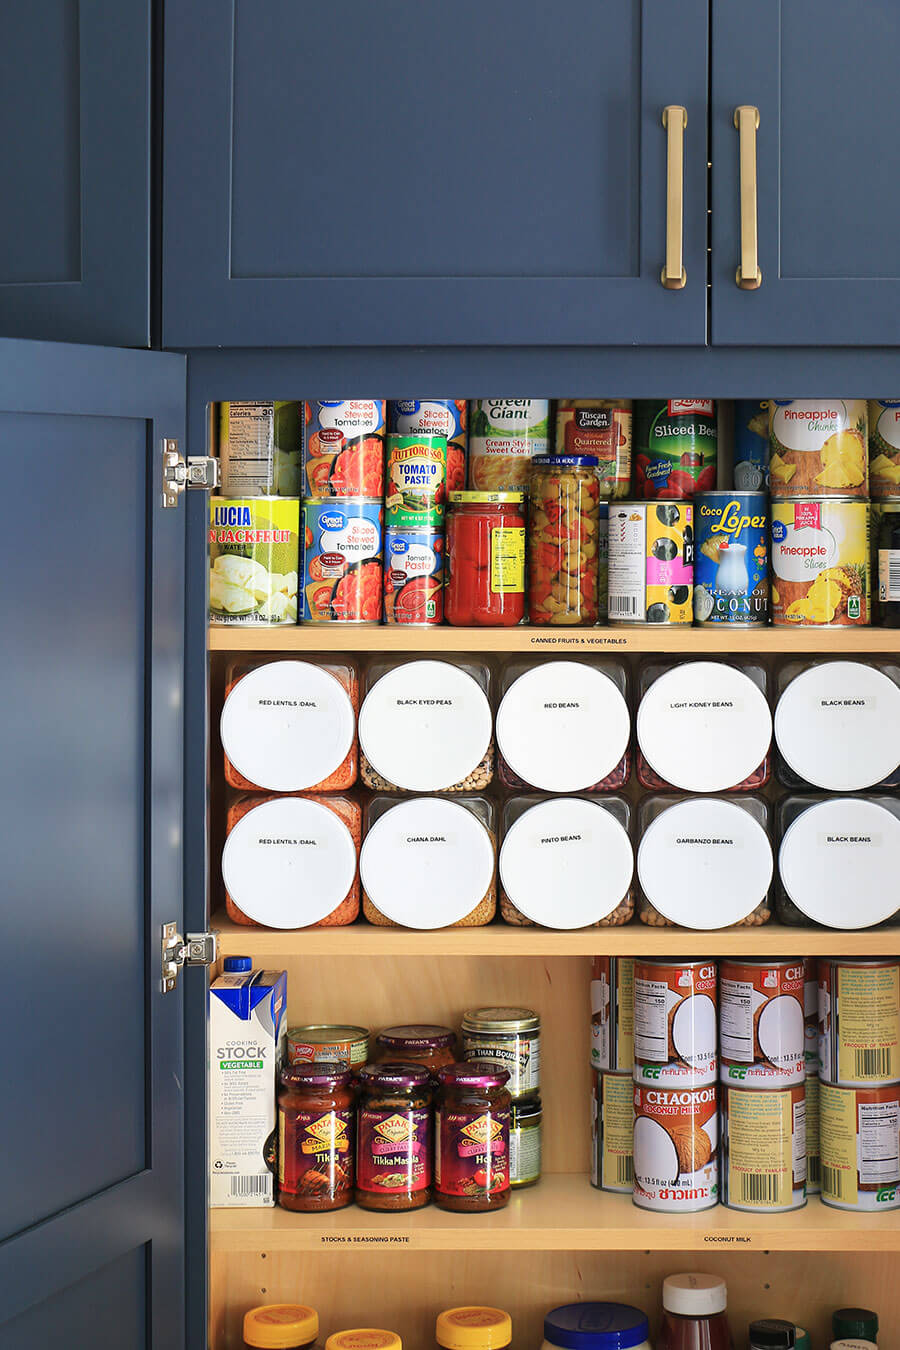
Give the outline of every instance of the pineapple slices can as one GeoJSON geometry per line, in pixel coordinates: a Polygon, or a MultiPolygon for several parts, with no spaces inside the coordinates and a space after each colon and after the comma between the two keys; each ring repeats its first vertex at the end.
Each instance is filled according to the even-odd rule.
{"type": "Polygon", "coordinates": [[[773,500],[771,504],[771,617],[775,625],[828,627],[863,626],[870,624],[870,507],[866,501],[825,497],[773,500]]]}

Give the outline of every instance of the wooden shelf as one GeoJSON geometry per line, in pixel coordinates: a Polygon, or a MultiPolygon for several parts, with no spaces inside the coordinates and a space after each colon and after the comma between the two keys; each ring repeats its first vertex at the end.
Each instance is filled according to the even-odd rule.
{"type": "Polygon", "coordinates": [[[900,932],[896,929],[851,932],[787,927],[775,922],[756,927],[705,931],[659,928],[637,923],[616,927],[562,931],[513,927],[499,922],[482,927],[418,931],[356,923],[342,928],[313,928],[283,931],[234,925],[222,910],[214,915],[212,925],[219,933],[220,956],[242,955],[271,960],[305,956],[370,957],[388,956],[503,957],[549,957],[603,954],[676,957],[689,953],[693,959],[708,956],[762,956],[821,955],[894,956],[900,948],[900,932]]]}
{"type": "Polygon", "coordinates": [[[213,1252],[388,1250],[702,1251],[706,1252],[739,1251],[900,1251],[900,1211],[857,1213],[826,1208],[815,1196],[799,1211],[767,1216],[745,1214],[720,1206],[694,1215],[665,1215],[637,1209],[627,1197],[595,1191],[583,1175],[557,1174],[545,1176],[536,1188],[513,1196],[506,1210],[482,1215],[455,1215],[432,1206],[413,1214],[375,1214],[353,1206],[331,1214],[299,1215],[279,1209],[211,1210],[210,1235],[213,1252]]]}

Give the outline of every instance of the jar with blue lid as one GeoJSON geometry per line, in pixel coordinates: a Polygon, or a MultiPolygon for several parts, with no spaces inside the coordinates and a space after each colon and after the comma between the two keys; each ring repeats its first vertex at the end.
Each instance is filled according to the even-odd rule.
{"type": "Polygon", "coordinates": [[[542,1350],[553,1350],[554,1346],[566,1350],[627,1350],[630,1346],[641,1350],[652,1350],[649,1340],[649,1326],[647,1316],[639,1309],[630,1305],[608,1302],[588,1302],[565,1305],[548,1312],[544,1320],[544,1339],[542,1350]]]}
{"type": "MultiPolygon", "coordinates": [[[[563,627],[596,625],[600,616],[600,557],[606,546],[601,547],[601,494],[597,457],[566,455],[534,457],[528,484],[528,607],[531,624],[563,627]]],[[[603,522],[608,536],[608,502],[604,502],[603,522]]]]}

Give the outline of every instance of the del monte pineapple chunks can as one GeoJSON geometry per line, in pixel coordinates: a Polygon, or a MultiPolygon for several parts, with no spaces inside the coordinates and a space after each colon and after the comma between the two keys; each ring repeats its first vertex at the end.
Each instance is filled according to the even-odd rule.
{"type": "Polygon", "coordinates": [[[247,625],[293,624],[297,622],[297,605],[299,542],[299,500],[272,496],[231,499],[212,497],[210,503],[209,549],[210,567],[209,604],[211,622],[247,625]]]}
{"type": "Polygon", "coordinates": [[[769,471],[770,494],[774,498],[813,497],[868,497],[868,425],[866,400],[795,400],[771,399],[769,413],[770,456],[769,471]]]}
{"type": "Polygon", "coordinates": [[[771,502],[771,596],[772,616],[774,624],[823,627],[870,624],[870,595],[869,503],[854,499],[802,498],[771,502]]]}

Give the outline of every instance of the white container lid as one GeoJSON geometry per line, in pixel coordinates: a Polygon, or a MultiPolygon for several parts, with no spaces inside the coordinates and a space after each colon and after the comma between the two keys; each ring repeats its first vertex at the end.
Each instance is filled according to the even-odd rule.
{"type": "Polygon", "coordinates": [[[775,714],[775,734],[778,747],[789,767],[804,781],[828,791],[854,791],[872,787],[894,772],[900,762],[900,689],[890,677],[876,667],[853,661],[836,661],[815,665],[797,675],[780,695],[775,714]]]}
{"type": "Polygon", "coordinates": [[[504,695],[497,713],[497,742],[504,759],[520,780],[546,792],[577,792],[599,783],[618,766],[627,749],[630,735],[630,716],[625,698],[611,678],[601,670],[577,661],[544,662],[519,676],[504,695]]]}
{"type": "Polygon", "coordinates": [[[230,897],[248,917],[269,927],[286,929],[304,927],[319,922],[344,901],[353,883],[357,861],[355,844],[347,825],[331,810],[309,799],[289,797],[259,804],[240,819],[227,836],[222,857],[223,880],[230,897]]]}
{"type": "Polygon", "coordinates": [[[625,897],[632,879],[634,864],[632,844],[622,824],[601,804],[576,798],[560,798],[532,805],[509,827],[500,852],[500,877],[507,896],[526,917],[539,925],[559,929],[576,929],[595,923],[612,913],[625,897]]]}
{"type": "Polygon", "coordinates": [[[643,695],[638,709],[636,724],[638,743],[648,763],[664,781],[686,791],[717,792],[737,786],[757,770],[769,749],[772,736],[772,716],[764,693],[748,675],[727,663],[711,661],[697,661],[676,666],[660,675],[643,695]]]}
{"type": "Polygon", "coordinates": [[[491,706],[483,689],[473,676],[448,662],[425,660],[406,663],[382,675],[363,700],[359,721],[360,745],[371,766],[390,783],[405,790],[425,792],[443,790],[464,780],[481,763],[490,743],[492,727],[491,706]]]}
{"type": "Polygon", "coordinates": [[[900,820],[889,810],[877,802],[843,797],[812,804],[793,820],[783,837],[779,854],[779,868],[785,891],[799,910],[818,923],[834,928],[861,929],[889,919],[899,907],[897,879],[900,874],[900,820]]]}
{"type": "Polygon", "coordinates": [[[355,725],[353,706],[346,690],[334,675],[310,663],[286,660],[265,664],[245,674],[230,691],[224,703],[220,723],[220,734],[226,755],[238,772],[252,783],[271,791],[301,791],[323,781],[342,764],[353,744],[355,725]]]}
{"type": "Polygon", "coordinates": [[[443,799],[423,798],[395,804],[371,825],[363,843],[360,860],[361,879],[366,894],[382,915],[407,928],[435,929],[454,924],[472,912],[488,893],[494,876],[494,847],[489,831],[471,810],[457,802],[443,799]]]}
{"type": "Polygon", "coordinates": [[[745,808],[733,802],[707,798],[678,802],[664,809],[645,829],[638,848],[637,867],[641,889],[657,910],[674,924],[700,929],[719,929],[738,922],[752,912],[766,896],[773,874],[773,852],[766,831],[745,808]]]}
{"type": "Polygon", "coordinates": [[[686,1316],[702,1317],[725,1311],[727,1307],[727,1288],[724,1280],[710,1275],[689,1273],[669,1276],[664,1279],[662,1295],[663,1308],[679,1315],[686,1316]]]}

